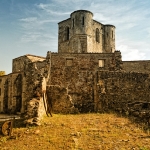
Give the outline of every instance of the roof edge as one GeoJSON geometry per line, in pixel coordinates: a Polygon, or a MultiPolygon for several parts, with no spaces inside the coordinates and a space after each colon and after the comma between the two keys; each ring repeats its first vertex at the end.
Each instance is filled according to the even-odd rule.
{"type": "Polygon", "coordinates": [[[93,17],[93,13],[91,11],[85,10],[77,10],[73,12],[70,14],[70,16],[74,13],[82,11],[80,12],[88,12],[92,14],[93,17]]]}

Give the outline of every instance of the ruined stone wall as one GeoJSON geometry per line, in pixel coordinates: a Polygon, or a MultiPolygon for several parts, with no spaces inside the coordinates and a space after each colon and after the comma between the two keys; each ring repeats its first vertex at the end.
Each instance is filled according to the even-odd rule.
{"type": "Polygon", "coordinates": [[[4,85],[7,78],[7,76],[0,76],[0,112],[3,112],[3,106],[4,92],[4,85]]]}
{"type": "Polygon", "coordinates": [[[27,57],[23,56],[13,59],[12,64],[12,72],[16,72],[23,71],[26,69],[26,65],[31,62],[27,57]]]}
{"type": "Polygon", "coordinates": [[[48,85],[46,88],[47,102],[50,107],[52,113],[61,113],[65,114],[74,113],[78,113],[78,109],[74,107],[74,103],[72,102],[72,98],[68,93],[68,89],[64,87],[62,87],[58,85],[48,85]]]}
{"type": "Polygon", "coordinates": [[[150,113],[150,92],[149,94],[150,86],[150,79],[149,75],[145,73],[127,72],[113,72],[99,71],[98,74],[97,87],[96,92],[97,90],[97,103],[95,103],[96,107],[95,107],[97,111],[102,111],[115,110],[129,115],[130,114],[139,117],[144,120],[149,121],[150,113]]]}
{"type": "Polygon", "coordinates": [[[28,55],[21,56],[17,58],[13,59],[12,66],[12,70],[13,74],[15,72],[25,71],[27,69],[28,65],[28,63],[40,61],[41,62],[45,60],[45,58],[43,57],[33,55],[27,54],[28,55]]]}
{"type": "Polygon", "coordinates": [[[24,101],[24,105],[25,121],[26,124],[36,124],[41,118],[44,113],[45,115],[45,112],[43,100],[43,90],[47,89],[46,88],[46,83],[44,88],[43,86],[42,86],[44,78],[43,73],[39,68],[38,69],[36,63],[29,63],[28,66],[27,71],[25,73],[25,83],[26,85],[24,90],[26,94],[23,101],[24,101]]]}
{"type": "Polygon", "coordinates": [[[30,55],[26,55],[14,60],[14,72],[16,73],[12,73],[8,75],[0,77],[0,102],[1,106],[0,107],[0,111],[4,113],[11,114],[21,113],[24,114],[26,124],[39,124],[40,119],[44,116],[42,115],[45,114],[45,110],[43,102],[43,93],[46,93],[46,85],[49,79],[50,74],[51,56],[50,52],[48,52],[46,58],[30,55]],[[21,69],[24,71],[15,72],[19,69],[21,69]],[[24,66],[24,62],[28,62],[25,64],[24,66]],[[21,61],[23,63],[20,65],[21,61]]]}
{"type": "Polygon", "coordinates": [[[123,62],[122,66],[123,70],[128,71],[133,71],[146,73],[150,73],[150,61],[148,60],[141,60],[139,61],[123,61],[123,62]]]}
{"type": "Polygon", "coordinates": [[[25,115],[24,113],[25,119],[25,123],[28,124],[34,124],[39,125],[41,119],[45,113],[44,101],[43,96],[45,92],[46,94],[46,86],[49,79],[50,70],[51,62],[51,56],[50,52],[47,52],[46,60],[45,60],[42,62],[40,61],[29,63],[25,73],[25,84],[27,84],[23,87],[25,87],[24,92],[25,90],[26,95],[24,98],[24,107],[25,115]]]}
{"type": "Polygon", "coordinates": [[[0,112],[7,113],[14,113],[21,112],[22,104],[22,78],[23,74],[21,73],[14,73],[10,74],[6,76],[1,77],[0,80],[1,80],[0,83],[0,87],[1,91],[0,98],[1,105],[0,108],[0,112]]]}
{"type": "MultiPolygon", "coordinates": [[[[51,71],[51,80],[50,84],[53,85],[58,85],[62,87],[68,88],[68,93],[72,98],[74,104],[78,107],[79,111],[84,112],[89,111],[93,111],[94,99],[93,100],[94,88],[94,79],[95,73],[99,70],[108,70],[113,68],[117,69],[121,69],[117,66],[116,65],[115,55],[111,53],[111,54],[102,53],[96,54],[92,53],[82,54],[72,54],[52,53],[51,60],[52,60],[51,71]],[[104,67],[99,67],[99,59],[105,60],[105,62],[104,67]],[[112,66],[111,68],[113,62],[114,68],[112,66]]],[[[118,52],[116,52],[117,54],[115,54],[119,56],[118,52]]]]}
{"type": "MultiPolygon", "coordinates": [[[[33,92],[32,90],[30,91],[29,90],[28,88],[30,87],[27,80],[27,75],[30,71],[34,74],[29,68],[30,64],[34,64],[35,70],[39,70],[38,69],[42,72],[43,72],[43,76],[47,77],[46,78],[50,75],[45,75],[48,74],[50,68],[46,68],[47,60],[45,60],[45,58],[32,55],[24,55],[26,56],[22,56],[13,60],[13,73],[9,74],[5,76],[1,76],[0,79],[0,112],[5,113],[15,114],[18,113],[24,113],[26,109],[27,101],[28,96],[30,96],[30,92],[33,92]]],[[[29,80],[30,81],[34,80],[34,75],[33,78],[31,76],[29,80]]]]}

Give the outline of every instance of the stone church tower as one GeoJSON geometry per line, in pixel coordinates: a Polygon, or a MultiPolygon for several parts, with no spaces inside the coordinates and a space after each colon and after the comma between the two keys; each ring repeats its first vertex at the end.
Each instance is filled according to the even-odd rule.
{"type": "Polygon", "coordinates": [[[89,11],[85,10],[78,10],[71,13],[70,18],[67,19],[58,23],[59,28],[58,37],[58,52],[61,53],[113,53],[115,50],[115,26],[111,25],[104,25],[101,23],[95,20],[93,20],[93,13],[89,11]]]}

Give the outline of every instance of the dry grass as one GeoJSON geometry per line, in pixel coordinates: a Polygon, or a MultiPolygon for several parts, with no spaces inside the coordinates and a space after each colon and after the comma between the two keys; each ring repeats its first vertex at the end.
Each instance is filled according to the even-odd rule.
{"type": "Polygon", "coordinates": [[[149,130],[146,132],[143,131],[139,125],[132,123],[129,119],[116,116],[115,114],[90,114],[68,115],[60,115],[56,114],[51,118],[45,117],[41,126],[36,127],[22,128],[13,128],[13,135],[11,138],[7,137],[0,137],[0,149],[3,150],[150,150],[150,137],[149,130]]]}

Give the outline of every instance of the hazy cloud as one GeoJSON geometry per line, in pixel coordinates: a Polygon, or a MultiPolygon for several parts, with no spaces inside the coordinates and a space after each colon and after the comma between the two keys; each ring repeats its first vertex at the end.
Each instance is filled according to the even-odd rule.
{"type": "Polygon", "coordinates": [[[55,11],[51,9],[55,6],[50,4],[45,4],[41,3],[35,6],[39,7],[38,8],[43,10],[46,11],[46,12],[51,14],[54,15],[62,16],[63,15],[70,15],[71,12],[64,12],[60,11],[62,9],[58,9],[60,10],[58,11],[55,11]]]}
{"type": "Polygon", "coordinates": [[[27,18],[23,18],[19,20],[21,21],[26,22],[30,22],[28,23],[32,22],[37,21],[37,17],[31,17],[27,18]]]}
{"type": "Polygon", "coordinates": [[[118,49],[120,49],[122,53],[122,60],[143,60],[147,57],[145,57],[145,53],[141,52],[137,49],[132,48],[126,45],[122,45],[118,46],[118,49]]]}

